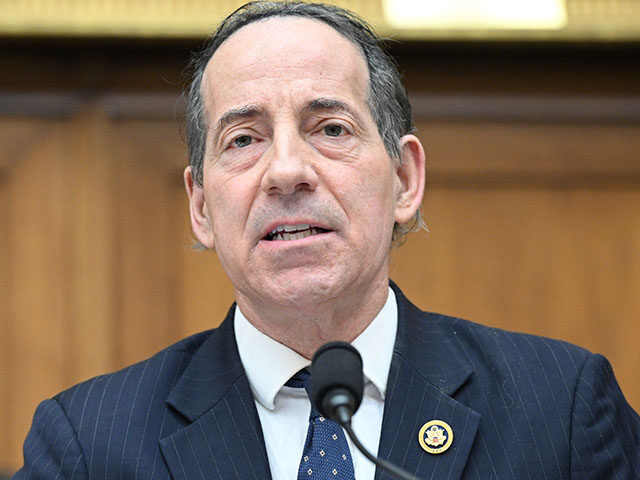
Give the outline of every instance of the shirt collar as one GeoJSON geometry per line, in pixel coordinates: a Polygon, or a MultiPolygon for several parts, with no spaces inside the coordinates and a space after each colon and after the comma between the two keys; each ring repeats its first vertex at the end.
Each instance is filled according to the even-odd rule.
{"type": "Polygon", "coordinates": [[[393,352],[397,329],[398,312],[395,294],[390,287],[388,297],[383,307],[366,329],[351,343],[361,354],[363,361],[363,371],[365,376],[378,390],[382,399],[384,399],[393,352]]]}
{"type": "MultiPolygon", "coordinates": [[[[255,399],[268,409],[273,410],[276,395],[284,385],[296,372],[310,365],[310,361],[291,349],[266,335],[252,325],[237,306],[234,313],[234,329],[240,357],[255,399]]],[[[397,328],[397,306],[394,291],[390,289],[384,306],[368,326],[351,344],[360,352],[363,359],[363,371],[366,379],[375,386],[384,400],[397,328]]]]}

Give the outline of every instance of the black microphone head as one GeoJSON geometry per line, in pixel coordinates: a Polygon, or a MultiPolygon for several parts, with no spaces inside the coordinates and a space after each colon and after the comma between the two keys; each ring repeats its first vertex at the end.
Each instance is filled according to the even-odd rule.
{"type": "Polygon", "coordinates": [[[361,403],[364,387],[363,372],[362,368],[363,364],[360,354],[351,344],[343,342],[331,342],[322,346],[316,351],[312,360],[311,375],[311,401],[318,411],[328,418],[334,419],[334,413],[328,410],[333,409],[329,404],[330,398],[340,394],[344,397],[348,397],[349,408],[352,415],[357,410],[361,403]]]}

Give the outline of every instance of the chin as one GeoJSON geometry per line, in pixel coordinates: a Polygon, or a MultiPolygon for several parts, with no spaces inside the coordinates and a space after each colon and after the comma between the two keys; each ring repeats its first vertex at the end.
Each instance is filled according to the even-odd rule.
{"type": "Polygon", "coordinates": [[[283,306],[299,307],[306,306],[310,306],[339,297],[344,292],[348,285],[344,278],[336,278],[335,273],[331,276],[318,276],[298,275],[292,276],[295,278],[286,277],[273,280],[264,288],[263,292],[269,292],[269,296],[277,303],[283,306]]]}

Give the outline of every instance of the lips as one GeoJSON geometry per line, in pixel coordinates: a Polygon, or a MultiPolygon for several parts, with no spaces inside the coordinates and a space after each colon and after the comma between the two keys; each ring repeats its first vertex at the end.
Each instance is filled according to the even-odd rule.
{"type": "Polygon", "coordinates": [[[265,240],[270,241],[287,241],[296,240],[319,234],[329,232],[326,229],[308,224],[302,224],[290,225],[284,224],[286,225],[280,225],[274,229],[265,236],[265,240]]]}

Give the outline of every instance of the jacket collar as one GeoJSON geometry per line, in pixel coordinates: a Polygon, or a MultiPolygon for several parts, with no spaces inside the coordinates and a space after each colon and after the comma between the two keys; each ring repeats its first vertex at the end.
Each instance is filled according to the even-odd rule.
{"type": "Polygon", "coordinates": [[[389,282],[396,295],[398,307],[398,327],[393,355],[402,359],[426,380],[443,393],[452,396],[467,380],[473,373],[474,369],[462,353],[452,342],[454,333],[444,328],[439,321],[443,316],[422,311],[410,302],[394,282],[389,282]]]}
{"type": "Polygon", "coordinates": [[[213,331],[197,351],[167,399],[167,404],[189,422],[184,428],[160,440],[161,450],[174,479],[188,480],[193,478],[218,479],[270,478],[270,471],[260,422],[246,375],[241,363],[234,336],[233,323],[234,303],[220,327],[213,331]]]}
{"type": "Polygon", "coordinates": [[[221,325],[216,329],[211,331],[210,335],[197,350],[192,359],[170,394],[167,399],[167,403],[191,422],[195,420],[219,402],[228,392],[231,387],[246,377],[239,355],[234,335],[233,320],[235,308],[235,302],[230,309],[221,325]]]}
{"type": "MultiPolygon", "coordinates": [[[[455,345],[452,337],[456,334],[443,326],[438,315],[422,312],[407,300],[395,284],[390,283],[396,294],[398,305],[398,329],[388,383],[381,437],[378,455],[408,471],[419,478],[446,478],[456,480],[461,477],[479,425],[480,415],[455,399],[453,395],[462,388],[473,373],[472,367],[463,354],[455,345]],[[428,453],[420,446],[419,435],[421,428],[433,419],[446,423],[453,431],[453,441],[449,449],[439,454],[428,453]]],[[[376,480],[386,478],[381,471],[376,470],[376,480]]]]}

